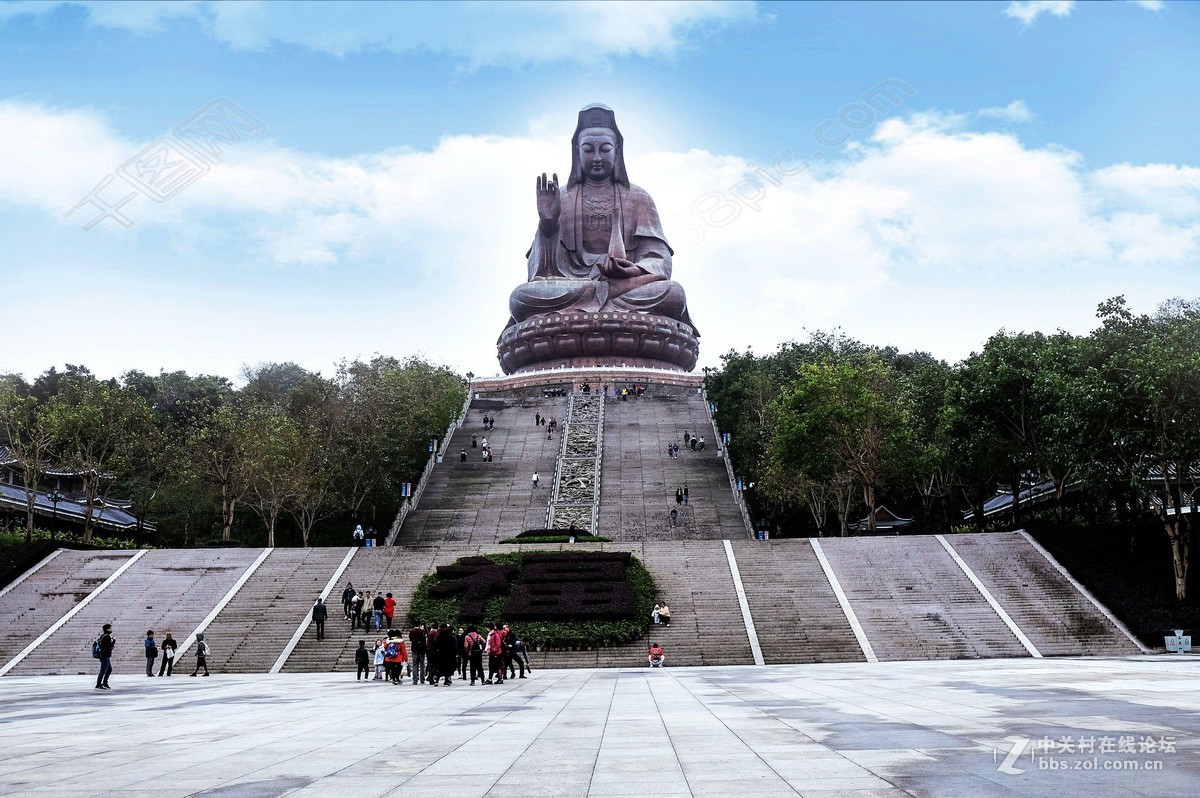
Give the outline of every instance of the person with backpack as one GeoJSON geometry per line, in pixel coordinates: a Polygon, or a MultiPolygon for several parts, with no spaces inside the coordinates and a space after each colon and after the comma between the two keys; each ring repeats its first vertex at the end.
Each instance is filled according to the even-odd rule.
{"type": "Polygon", "coordinates": [[[204,633],[197,633],[196,666],[191,676],[196,677],[200,669],[203,668],[205,677],[210,676],[207,664],[207,658],[211,651],[209,644],[205,640],[204,633]]]}
{"type": "Polygon", "coordinates": [[[503,637],[500,631],[499,624],[493,624],[487,640],[487,649],[489,657],[488,677],[484,684],[504,684],[504,667],[503,656],[504,650],[503,637]]]}
{"type": "Polygon", "coordinates": [[[178,644],[172,636],[170,631],[166,631],[166,636],[162,642],[162,661],[157,675],[161,678],[164,674],[168,677],[172,675],[174,659],[178,644]]]}
{"type": "Polygon", "coordinates": [[[113,651],[115,647],[115,638],[112,633],[112,624],[103,624],[101,636],[93,642],[93,657],[100,662],[96,686],[96,689],[111,689],[108,682],[113,669],[111,661],[113,651]]]}
{"type": "Polygon", "coordinates": [[[414,685],[424,681],[426,677],[426,633],[422,624],[418,621],[411,629],[409,635],[412,659],[410,668],[412,681],[414,685]]]}
{"type": "Polygon", "coordinates": [[[324,639],[324,626],[327,619],[327,608],[320,597],[318,597],[312,609],[312,619],[316,627],[316,639],[319,641],[324,639]]]}
{"type": "Polygon", "coordinates": [[[653,668],[662,668],[665,662],[665,652],[657,642],[652,642],[649,650],[648,657],[649,666],[653,668]]]}
{"type": "Polygon", "coordinates": [[[144,640],[146,661],[146,674],[149,678],[154,676],[154,664],[159,652],[154,636],[153,630],[147,630],[145,641],[144,640]]]}
{"type": "Polygon", "coordinates": [[[474,687],[477,678],[480,683],[484,683],[483,656],[487,641],[477,632],[475,625],[469,625],[463,640],[463,648],[468,657],[470,672],[470,685],[474,687]]]}
{"type": "Polygon", "coordinates": [[[401,684],[404,666],[408,661],[408,653],[403,640],[399,632],[391,630],[384,648],[385,677],[394,684],[401,684]]]}
{"type": "Polygon", "coordinates": [[[370,653],[366,648],[366,641],[364,639],[359,641],[359,645],[355,652],[355,660],[357,672],[356,677],[356,681],[362,681],[365,675],[369,681],[369,671],[370,653]]]}

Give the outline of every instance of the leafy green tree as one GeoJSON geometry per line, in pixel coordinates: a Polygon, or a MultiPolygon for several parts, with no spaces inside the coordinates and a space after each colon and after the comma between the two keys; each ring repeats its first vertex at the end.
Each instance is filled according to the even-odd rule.
{"type": "Polygon", "coordinates": [[[55,431],[48,420],[45,406],[29,393],[29,387],[18,377],[6,376],[0,379],[0,430],[21,475],[26,497],[26,542],[31,544],[35,527],[35,508],[37,493],[41,479],[49,464],[49,459],[56,443],[55,431]]]}
{"type": "Polygon", "coordinates": [[[1200,303],[1179,301],[1166,304],[1154,315],[1134,316],[1125,306],[1123,298],[1112,299],[1100,306],[1101,329],[1095,334],[1104,359],[1100,367],[1108,385],[1099,403],[1107,407],[1109,424],[1106,453],[1120,463],[1125,477],[1159,520],[1170,543],[1176,599],[1188,599],[1191,552],[1197,515],[1197,469],[1200,464],[1200,303]]]}
{"type": "Polygon", "coordinates": [[[83,479],[85,512],[83,542],[90,543],[98,510],[113,482],[128,474],[133,469],[135,442],[151,434],[153,423],[151,411],[141,397],[110,382],[102,382],[90,377],[73,377],[59,381],[58,392],[46,404],[47,421],[57,440],[60,460],[83,479]]]}
{"type": "Polygon", "coordinates": [[[290,506],[301,499],[307,486],[310,438],[301,425],[279,408],[266,405],[253,405],[247,414],[244,447],[245,454],[244,467],[248,503],[263,521],[267,531],[267,546],[276,546],[276,532],[279,516],[290,506]]]}
{"type": "Polygon", "coordinates": [[[251,432],[246,409],[242,402],[233,401],[223,404],[205,421],[192,429],[189,435],[187,446],[197,473],[213,487],[219,496],[221,513],[222,540],[231,541],[237,508],[251,489],[252,468],[250,462],[251,453],[248,444],[251,432]]]}
{"type": "Polygon", "coordinates": [[[895,381],[886,363],[877,356],[869,356],[857,362],[819,363],[804,366],[776,402],[778,423],[770,446],[773,460],[793,469],[811,482],[835,486],[840,474],[852,475],[866,507],[869,531],[876,531],[877,491],[885,481],[889,459],[895,459],[903,445],[904,411],[897,401],[895,381]]]}

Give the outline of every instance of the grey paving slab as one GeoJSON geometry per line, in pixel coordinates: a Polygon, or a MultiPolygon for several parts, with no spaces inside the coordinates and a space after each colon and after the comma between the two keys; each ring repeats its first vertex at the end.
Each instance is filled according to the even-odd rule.
{"type": "Polygon", "coordinates": [[[1126,797],[1195,794],[1200,778],[1200,658],[1133,657],[1119,658],[827,664],[794,666],[539,671],[529,680],[475,688],[460,682],[449,688],[355,682],[351,674],[218,675],[208,679],[153,679],[117,672],[110,692],[96,692],[89,677],[9,677],[0,682],[1,795],[280,798],[284,796],[495,796],[532,793],[542,796],[806,796],[816,798],[903,796],[1016,798],[1077,795],[1126,797]]]}

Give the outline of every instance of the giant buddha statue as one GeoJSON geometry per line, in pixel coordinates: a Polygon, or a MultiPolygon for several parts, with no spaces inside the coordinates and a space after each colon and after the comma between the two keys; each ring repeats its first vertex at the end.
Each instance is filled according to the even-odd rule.
{"type": "Polygon", "coordinates": [[[598,103],[581,109],[572,143],[572,167],[565,188],[560,188],[558,175],[536,177],[538,229],[528,255],[528,280],[512,292],[509,305],[511,317],[498,342],[498,356],[505,373],[566,366],[647,366],[689,371],[696,365],[698,334],[689,316],[684,289],[671,279],[673,253],[667,242],[653,201],[646,191],[630,183],[625,167],[622,137],[611,109],[598,103]]]}

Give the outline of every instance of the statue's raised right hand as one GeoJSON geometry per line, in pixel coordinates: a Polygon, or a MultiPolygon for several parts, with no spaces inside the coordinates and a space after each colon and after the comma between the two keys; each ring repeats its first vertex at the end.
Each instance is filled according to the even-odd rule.
{"type": "Polygon", "coordinates": [[[540,221],[557,223],[561,212],[561,201],[557,173],[548,179],[546,173],[542,173],[536,180],[537,205],[540,221]]]}

